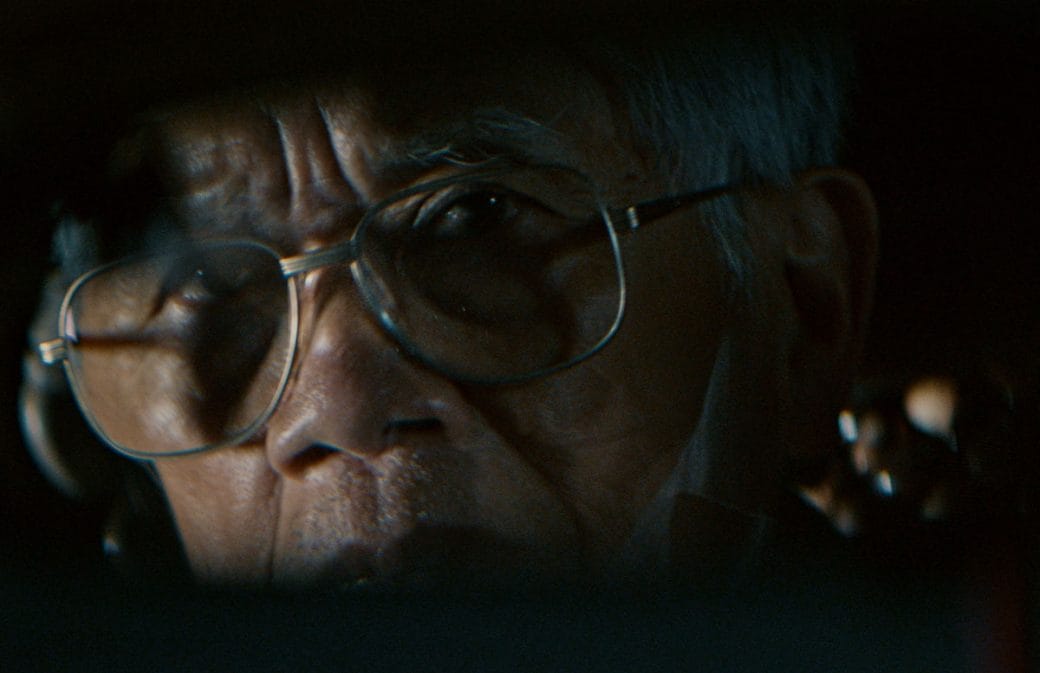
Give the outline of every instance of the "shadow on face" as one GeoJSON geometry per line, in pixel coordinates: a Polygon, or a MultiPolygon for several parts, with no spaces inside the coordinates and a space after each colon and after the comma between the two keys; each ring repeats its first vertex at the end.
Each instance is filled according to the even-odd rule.
{"type": "Polygon", "coordinates": [[[642,228],[628,206],[711,185],[684,185],[640,139],[613,74],[581,48],[510,39],[453,44],[422,59],[365,54],[331,75],[289,79],[161,107],[115,147],[112,172],[129,206],[114,198],[124,235],[111,249],[147,251],[144,260],[108,268],[80,285],[62,322],[74,367],[99,373],[78,390],[98,428],[118,450],[153,461],[192,569],[202,578],[218,582],[337,583],[467,573],[521,575],[530,572],[596,580],[665,557],[673,499],[685,492],[759,515],[782,488],[782,466],[789,452],[817,453],[810,436],[837,406],[867,310],[874,245],[872,202],[861,180],[835,169],[808,173],[785,188],[739,186],[746,244],[755,259],[748,286],[736,291],[730,260],[724,262],[714,221],[680,205],[642,228]]]}
{"type": "MultiPolygon", "coordinates": [[[[628,312],[616,338],[597,356],[562,372],[509,385],[469,385],[430,366],[382,325],[372,295],[343,264],[311,270],[290,279],[298,298],[298,338],[290,376],[274,411],[264,424],[229,448],[154,461],[192,567],[203,578],[222,582],[335,583],[391,578],[424,579],[472,571],[492,577],[537,574],[595,577],[612,567],[641,514],[673,470],[695,427],[720,337],[725,280],[708,232],[688,210],[619,242],[627,276],[628,312]]],[[[154,144],[126,154],[156,156],[166,207],[178,241],[244,239],[261,242],[285,258],[342,243],[352,236],[368,208],[399,192],[489,163],[554,164],[597,181],[607,206],[615,207],[662,189],[651,176],[639,176],[640,159],[598,80],[561,53],[528,54],[523,68],[498,55],[476,66],[471,60],[386,83],[378,73],[220,98],[164,112],[142,136],[154,144]]],[[[474,202],[458,200],[475,189],[493,189],[508,210],[513,194],[491,180],[419,196],[407,217],[440,208],[453,225],[423,245],[446,251],[445,236],[473,236],[474,202]]],[[[605,239],[552,266],[553,283],[592,267],[607,248],[605,239]]],[[[223,328],[242,330],[251,320],[228,320],[241,312],[219,304],[196,346],[220,343],[223,328]]],[[[154,382],[176,379],[166,359],[151,362],[153,373],[130,379],[142,402],[164,398],[154,382]]],[[[211,377],[247,355],[197,352],[192,360],[211,377]]],[[[561,213],[565,190],[558,183],[523,186],[561,213]]],[[[160,445],[171,429],[158,421],[136,431],[142,445],[160,445]]],[[[513,229],[544,240],[553,217],[541,216],[513,229]]],[[[426,285],[468,271],[453,261],[427,274],[426,285]]],[[[202,301],[193,285],[177,301],[202,301]]],[[[524,201],[517,212],[536,210],[524,201]]]]}

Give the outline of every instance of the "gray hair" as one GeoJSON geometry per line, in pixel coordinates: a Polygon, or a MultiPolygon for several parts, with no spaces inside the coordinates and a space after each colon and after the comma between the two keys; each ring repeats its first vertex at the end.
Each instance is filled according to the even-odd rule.
{"type": "MultiPolygon", "coordinates": [[[[703,21],[691,27],[670,30],[664,35],[646,34],[622,44],[601,45],[600,53],[606,53],[637,139],[657,158],[656,169],[675,192],[724,184],[788,184],[798,172],[811,167],[834,165],[840,152],[847,93],[852,71],[851,47],[836,17],[770,14],[766,17],[703,21]]],[[[721,253],[739,284],[745,286],[754,268],[738,201],[730,196],[703,204],[702,210],[718,236],[721,253]]]]}

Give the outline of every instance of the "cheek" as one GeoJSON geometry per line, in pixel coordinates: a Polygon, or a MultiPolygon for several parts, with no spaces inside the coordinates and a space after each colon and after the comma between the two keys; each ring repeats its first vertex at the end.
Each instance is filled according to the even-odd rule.
{"type": "Polygon", "coordinates": [[[277,483],[261,452],[242,449],[229,449],[211,453],[158,460],[156,465],[189,561],[196,575],[210,581],[235,583],[261,581],[265,578],[273,547],[277,518],[277,483]]]}
{"type": "Polygon", "coordinates": [[[284,478],[271,470],[261,449],[248,447],[156,461],[190,565],[199,579],[220,584],[247,584],[274,581],[307,582],[335,576],[347,550],[366,557],[381,572],[392,574],[407,569],[394,563],[427,563],[426,556],[439,554],[456,564],[492,568],[501,563],[520,563],[553,571],[576,566],[578,535],[568,509],[551,486],[512,448],[475,418],[473,423],[457,425],[446,443],[420,449],[394,448],[358,469],[362,462],[345,454],[330,457],[301,478],[284,478]],[[455,540],[450,537],[433,544],[429,535],[446,536],[454,531],[471,537],[455,540]],[[426,546],[414,547],[416,539],[426,546]]]}
{"type": "Polygon", "coordinates": [[[534,389],[483,397],[481,403],[493,419],[497,432],[508,438],[514,452],[545,481],[537,487],[552,493],[575,525],[592,567],[608,562],[627,539],[638,518],[676,463],[682,443],[671,427],[652,418],[663,410],[651,408],[631,379],[611,367],[608,357],[599,362],[587,362],[570,375],[560,375],[534,389]]]}
{"type": "Polygon", "coordinates": [[[629,371],[633,394],[655,410],[651,416],[655,421],[691,432],[696,422],[716,357],[728,312],[725,283],[726,274],[715,253],[715,246],[700,224],[687,222],[662,223],[661,231],[647,230],[634,237],[627,249],[629,308],[623,331],[613,346],[614,369],[629,371]]]}
{"type": "Polygon", "coordinates": [[[578,366],[534,384],[492,393],[480,390],[471,397],[495,420],[497,428],[551,479],[584,520],[585,527],[595,529],[606,539],[622,536],[677,465],[681,453],[697,427],[727,314],[722,269],[705,237],[687,229],[684,236],[644,237],[625,246],[629,294],[626,316],[617,336],[602,352],[578,366]]]}
{"type": "Polygon", "coordinates": [[[574,553],[577,532],[569,508],[551,482],[506,438],[490,430],[484,422],[470,426],[464,436],[457,438],[453,447],[435,458],[429,492],[423,495],[437,518],[447,523],[491,532],[497,537],[529,550],[555,550],[561,559],[574,553]]]}
{"type": "Polygon", "coordinates": [[[623,253],[626,269],[627,305],[621,328],[605,349],[588,361],[537,384],[506,391],[497,407],[508,415],[510,423],[522,437],[560,445],[615,441],[623,437],[642,446],[670,435],[672,442],[690,436],[696,424],[727,319],[725,273],[704,230],[692,222],[662,223],[661,230],[644,230],[628,238],[623,253]]]}
{"type": "Polygon", "coordinates": [[[83,358],[81,392],[90,402],[90,408],[98,425],[108,437],[118,445],[139,451],[167,453],[213,443],[221,438],[206,431],[191,397],[184,393],[195,382],[185,381],[182,372],[191,371],[192,366],[175,353],[149,353],[143,358],[136,351],[99,358],[96,363],[88,356],[83,358]]]}

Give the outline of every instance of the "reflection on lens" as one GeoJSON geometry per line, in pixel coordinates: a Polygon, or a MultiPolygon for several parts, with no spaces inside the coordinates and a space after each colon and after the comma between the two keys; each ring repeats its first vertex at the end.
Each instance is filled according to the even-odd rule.
{"type": "Polygon", "coordinates": [[[290,357],[290,303],[288,286],[281,274],[275,254],[264,247],[247,243],[201,245],[174,254],[130,260],[101,270],[81,283],[69,304],[66,326],[70,347],[69,366],[84,407],[98,429],[114,443],[135,453],[168,454],[219,444],[239,436],[264,415],[277,393],[290,357]]]}

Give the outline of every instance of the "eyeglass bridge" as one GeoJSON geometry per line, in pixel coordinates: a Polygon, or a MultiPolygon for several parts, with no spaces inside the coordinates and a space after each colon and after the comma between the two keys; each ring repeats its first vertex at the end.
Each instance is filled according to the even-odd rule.
{"type": "Polygon", "coordinates": [[[289,257],[279,259],[279,264],[282,273],[286,278],[329,265],[333,264],[356,261],[360,254],[359,247],[354,238],[341,244],[289,257]]]}

